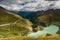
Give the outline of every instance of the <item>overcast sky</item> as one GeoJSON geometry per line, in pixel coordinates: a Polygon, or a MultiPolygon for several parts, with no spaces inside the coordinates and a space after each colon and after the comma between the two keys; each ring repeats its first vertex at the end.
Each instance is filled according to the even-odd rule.
{"type": "Polygon", "coordinates": [[[45,11],[49,9],[60,9],[60,0],[52,0],[50,1],[46,0],[48,1],[44,0],[0,0],[0,6],[4,7],[5,9],[15,11],[13,10],[20,11],[39,11],[44,10],[45,11]]]}

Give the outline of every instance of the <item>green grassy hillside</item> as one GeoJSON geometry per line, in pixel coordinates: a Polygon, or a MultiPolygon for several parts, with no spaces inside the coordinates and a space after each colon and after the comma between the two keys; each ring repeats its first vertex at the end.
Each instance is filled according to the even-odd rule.
{"type": "Polygon", "coordinates": [[[17,36],[19,36],[17,35],[22,36],[26,35],[31,31],[27,28],[30,27],[32,26],[32,24],[29,20],[25,19],[24,19],[20,16],[14,13],[8,11],[1,7],[0,8],[0,37],[6,37],[17,36]]]}

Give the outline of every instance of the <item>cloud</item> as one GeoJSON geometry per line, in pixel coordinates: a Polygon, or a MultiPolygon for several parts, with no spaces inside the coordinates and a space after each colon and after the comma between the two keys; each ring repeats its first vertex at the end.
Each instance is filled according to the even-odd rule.
{"type": "Polygon", "coordinates": [[[54,0],[49,1],[47,0],[48,1],[44,0],[1,0],[3,1],[0,0],[0,6],[4,7],[5,9],[15,11],[13,10],[20,11],[39,11],[44,10],[45,11],[49,9],[55,9],[53,10],[57,9],[60,9],[60,0],[56,0],[58,1],[54,0]]]}

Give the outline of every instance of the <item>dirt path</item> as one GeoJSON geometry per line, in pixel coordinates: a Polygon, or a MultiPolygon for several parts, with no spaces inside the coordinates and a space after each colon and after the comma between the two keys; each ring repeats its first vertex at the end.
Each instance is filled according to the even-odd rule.
{"type": "Polygon", "coordinates": [[[2,24],[0,26],[5,26],[13,24],[16,24],[16,22],[12,23],[2,24]]]}

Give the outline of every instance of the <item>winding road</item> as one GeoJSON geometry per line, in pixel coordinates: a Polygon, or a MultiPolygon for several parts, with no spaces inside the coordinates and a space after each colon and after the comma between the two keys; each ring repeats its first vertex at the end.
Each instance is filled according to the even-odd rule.
{"type": "Polygon", "coordinates": [[[16,22],[12,23],[2,24],[0,26],[5,26],[13,24],[16,24],[16,22]]]}

